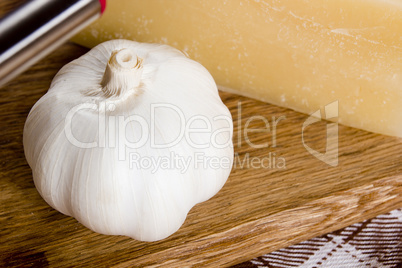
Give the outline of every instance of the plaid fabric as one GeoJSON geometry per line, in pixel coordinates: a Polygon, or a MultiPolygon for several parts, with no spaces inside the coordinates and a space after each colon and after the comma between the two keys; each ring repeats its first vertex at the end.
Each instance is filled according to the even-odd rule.
{"type": "Polygon", "coordinates": [[[334,267],[338,268],[363,267],[382,267],[391,268],[402,267],[402,208],[377,217],[316,238],[267,254],[235,266],[236,268],[255,267],[279,268],[280,267],[314,267],[321,268],[334,267]]]}

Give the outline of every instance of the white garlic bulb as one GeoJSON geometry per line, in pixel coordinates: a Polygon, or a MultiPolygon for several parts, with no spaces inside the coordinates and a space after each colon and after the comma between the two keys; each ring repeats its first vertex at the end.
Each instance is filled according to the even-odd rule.
{"type": "Polygon", "coordinates": [[[230,112],[220,99],[215,82],[206,69],[196,62],[189,59],[177,50],[165,45],[147,44],[124,40],[112,40],[98,45],[86,54],[64,66],[54,78],[48,91],[34,106],[30,112],[25,125],[23,139],[26,158],[33,172],[34,183],[38,191],[48,204],[62,213],[72,216],[87,227],[98,233],[113,235],[123,235],[144,241],[153,241],[163,239],[178,230],[183,223],[189,210],[196,204],[212,197],[222,188],[230,173],[233,161],[233,147],[232,140],[233,126],[230,112]]]}

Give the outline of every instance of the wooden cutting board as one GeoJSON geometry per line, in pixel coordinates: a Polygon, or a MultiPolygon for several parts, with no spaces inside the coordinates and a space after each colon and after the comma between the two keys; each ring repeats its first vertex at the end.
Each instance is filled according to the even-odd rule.
{"type": "MultiPolygon", "coordinates": [[[[300,241],[335,230],[402,206],[402,139],[379,135],[339,125],[338,135],[339,145],[339,164],[333,167],[317,159],[306,150],[302,140],[302,126],[308,116],[293,111],[232,94],[221,92],[221,97],[232,113],[234,125],[235,166],[226,184],[218,194],[207,202],[196,205],[190,212],[182,228],[166,240],[150,243],[139,242],[130,238],[99,235],[85,228],[74,219],[63,215],[48,206],[39,195],[34,186],[30,169],[24,157],[22,141],[23,126],[29,110],[40,97],[45,94],[54,75],[63,65],[88,51],[74,44],[66,44],[0,90],[1,151],[0,186],[0,264],[8,266],[28,265],[32,263],[54,267],[94,265],[126,267],[152,265],[162,265],[180,267],[191,265],[228,266],[300,241]],[[272,121],[277,121],[275,133],[272,121]]],[[[325,152],[327,122],[321,121],[306,128],[303,134],[305,144],[318,151],[325,152]]]]}
{"type": "Polygon", "coordinates": [[[338,134],[338,165],[333,167],[321,161],[308,152],[306,146],[325,154],[327,122],[322,121],[312,124],[302,132],[302,127],[308,116],[293,111],[221,91],[221,97],[232,113],[234,124],[235,165],[225,186],[215,197],[194,207],[180,230],[170,237],[161,241],[150,243],[139,242],[127,237],[107,236],[92,232],[70,217],[65,216],[48,206],[38,194],[33,184],[31,171],[25,160],[22,142],[22,133],[25,120],[31,107],[47,90],[54,75],[63,65],[85,53],[87,49],[71,44],[66,44],[11,82],[0,89],[0,144],[0,266],[39,266],[43,267],[100,266],[110,267],[159,266],[175,267],[196,266],[229,266],[295,243],[341,228],[402,206],[402,139],[379,135],[339,125],[338,134]]]}

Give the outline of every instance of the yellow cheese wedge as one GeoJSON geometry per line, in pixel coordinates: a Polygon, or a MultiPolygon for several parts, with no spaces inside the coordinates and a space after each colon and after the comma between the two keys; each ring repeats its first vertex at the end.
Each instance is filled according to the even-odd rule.
{"type": "Polygon", "coordinates": [[[337,100],[339,106],[338,123],[378,133],[402,137],[402,0],[254,0],[164,0],[110,0],[103,17],[74,38],[77,43],[90,47],[110,39],[123,38],[144,42],[166,43],[177,48],[202,64],[210,71],[219,86],[244,95],[309,114],[337,100]]]}

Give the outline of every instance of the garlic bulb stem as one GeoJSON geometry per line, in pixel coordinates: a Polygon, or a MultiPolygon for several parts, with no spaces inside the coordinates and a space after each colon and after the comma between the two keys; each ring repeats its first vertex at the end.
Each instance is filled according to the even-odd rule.
{"type": "Polygon", "coordinates": [[[108,62],[101,82],[102,90],[106,97],[117,97],[126,93],[131,90],[135,90],[140,85],[142,72],[143,68],[142,62],[143,60],[135,54],[132,50],[127,48],[124,48],[119,50],[113,51],[110,58],[108,62]]]}

